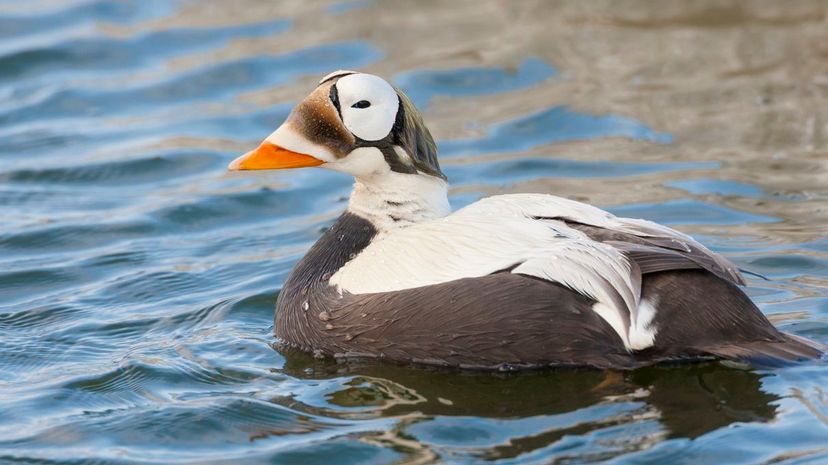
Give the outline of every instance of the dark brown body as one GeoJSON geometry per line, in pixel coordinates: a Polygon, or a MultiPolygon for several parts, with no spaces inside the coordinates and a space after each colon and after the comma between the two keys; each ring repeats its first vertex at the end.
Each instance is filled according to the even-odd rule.
{"type": "Polygon", "coordinates": [[[703,269],[661,270],[643,274],[642,299],[657,298],[658,311],[652,323],[658,329],[653,347],[642,351],[628,352],[617,334],[592,308],[594,301],[555,283],[506,272],[393,292],[341,296],[328,283],[330,276],[370,242],[376,231],[369,222],[346,211],[294,268],[279,297],[275,325],[277,336],[288,345],[323,356],[378,358],[401,363],[416,363],[478,369],[513,369],[549,366],[585,366],[628,369],[669,360],[721,357],[761,362],[819,357],[820,351],[810,343],[778,331],[736,285],[703,269]]]}

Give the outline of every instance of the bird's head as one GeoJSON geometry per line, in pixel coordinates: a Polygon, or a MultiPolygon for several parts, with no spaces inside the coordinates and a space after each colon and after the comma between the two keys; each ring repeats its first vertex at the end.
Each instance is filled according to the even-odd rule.
{"type": "Polygon", "coordinates": [[[319,166],[350,174],[359,179],[368,179],[388,173],[423,175],[445,179],[437,161],[435,144],[418,111],[405,94],[378,76],[350,71],[337,71],[323,78],[313,92],[293,108],[285,122],[262,142],[258,148],[234,160],[229,166],[230,170],[282,169],[319,166]]]}

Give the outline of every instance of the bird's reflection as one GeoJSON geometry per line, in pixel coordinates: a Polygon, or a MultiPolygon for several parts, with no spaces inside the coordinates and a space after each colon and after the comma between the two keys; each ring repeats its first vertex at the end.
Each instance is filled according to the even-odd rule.
{"type": "Polygon", "coordinates": [[[651,367],[629,372],[609,372],[594,370],[550,370],[512,374],[463,372],[353,361],[347,363],[319,360],[305,354],[282,350],[286,362],[281,372],[305,380],[343,380],[335,390],[325,393],[325,402],[332,407],[345,409],[362,407],[361,414],[402,417],[416,412],[429,417],[444,416],[458,416],[488,418],[518,418],[567,413],[619,398],[636,399],[657,413],[666,437],[694,438],[735,422],[769,421],[775,417],[777,396],[761,390],[761,379],[765,374],[716,362],[651,367]]]}

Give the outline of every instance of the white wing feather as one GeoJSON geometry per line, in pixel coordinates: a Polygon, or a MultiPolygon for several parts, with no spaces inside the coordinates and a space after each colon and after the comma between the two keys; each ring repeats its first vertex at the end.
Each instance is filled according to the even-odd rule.
{"type": "Polygon", "coordinates": [[[535,218],[555,218],[616,231],[656,242],[658,246],[670,248],[686,253],[693,259],[705,264],[707,270],[735,283],[744,285],[744,281],[739,269],[724,257],[714,253],[688,235],[663,225],[642,219],[620,218],[591,205],[555,196],[542,194],[510,194],[485,198],[458,211],[454,215],[481,216],[513,216],[535,218]]]}

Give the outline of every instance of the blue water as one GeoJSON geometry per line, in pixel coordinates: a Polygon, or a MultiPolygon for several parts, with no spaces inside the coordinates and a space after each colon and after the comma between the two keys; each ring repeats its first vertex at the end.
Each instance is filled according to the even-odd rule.
{"type": "Polygon", "coordinates": [[[749,277],[749,295],[785,330],[828,343],[828,234],[814,230],[812,213],[787,217],[777,212],[802,206],[825,215],[827,203],[815,204],[812,196],[762,185],[762,172],[732,180],[731,160],[689,157],[681,139],[638,115],[584,111],[563,102],[482,124],[476,114],[444,113],[455,105],[507,105],[522,94],[553,91],[573,79],[565,63],[554,63],[529,49],[511,64],[470,64],[462,54],[453,63],[451,43],[433,64],[418,61],[415,69],[390,54],[386,41],[350,24],[360,17],[379,29],[391,27],[378,2],[354,1],[317,5],[308,17],[275,6],[249,22],[204,6],[212,23],[187,22],[192,2],[81,1],[0,4],[0,464],[169,464],[614,463],[759,463],[828,464],[828,365],[817,362],[763,372],[725,363],[648,368],[628,373],[553,371],[510,375],[454,372],[362,363],[340,364],[273,350],[273,305],[290,268],[344,207],[352,180],[336,173],[315,171],[227,174],[226,164],[270,133],[320,76],[338,68],[379,69],[425,110],[426,120],[471,125],[471,132],[438,140],[444,167],[452,182],[452,205],[461,206],[489,193],[540,190],[596,201],[617,214],[652,219],[689,232],[744,267],[769,278],[749,277]],[[317,15],[341,28],[334,40],[287,41],[300,25],[317,15]],[[682,153],[682,157],[615,158],[613,145],[636,144],[648,153],[682,153]],[[631,185],[656,187],[670,196],[654,196],[631,185]],[[591,185],[595,200],[575,187],[591,185]]]}

